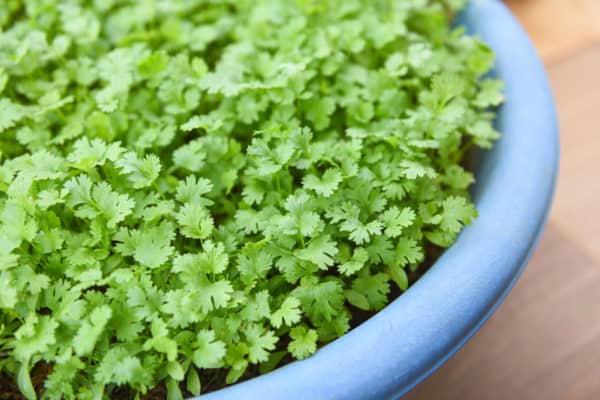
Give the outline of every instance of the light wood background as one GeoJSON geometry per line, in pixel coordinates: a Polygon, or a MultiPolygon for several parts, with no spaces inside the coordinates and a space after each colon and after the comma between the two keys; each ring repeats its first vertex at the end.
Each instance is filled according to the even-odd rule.
{"type": "Polygon", "coordinates": [[[548,227],[530,264],[506,301],[478,334],[450,361],[406,397],[411,400],[572,400],[600,400],[600,0],[509,0],[508,4],[526,28],[545,62],[554,91],[561,125],[561,166],[558,188],[548,227]]]}

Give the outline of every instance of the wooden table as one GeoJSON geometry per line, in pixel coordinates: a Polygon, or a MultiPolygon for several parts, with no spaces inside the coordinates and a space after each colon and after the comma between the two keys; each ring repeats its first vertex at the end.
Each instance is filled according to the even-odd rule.
{"type": "Polygon", "coordinates": [[[513,0],[507,2],[525,26],[544,60],[554,89],[561,127],[561,167],[557,193],[549,223],[531,263],[506,301],[478,334],[450,361],[406,397],[411,400],[471,400],[523,400],[600,399],[600,0],[513,0]]]}

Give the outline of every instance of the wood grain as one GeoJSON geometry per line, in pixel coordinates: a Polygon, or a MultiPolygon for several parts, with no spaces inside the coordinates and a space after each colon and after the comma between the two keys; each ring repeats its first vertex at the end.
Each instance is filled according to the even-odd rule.
{"type": "Polygon", "coordinates": [[[600,42],[600,1],[596,0],[507,0],[506,2],[522,22],[535,43],[538,50],[542,57],[547,60],[554,60],[562,58],[579,49],[584,48],[594,43],[600,42]]]}
{"type": "Polygon", "coordinates": [[[600,400],[600,89],[600,0],[508,0],[509,4],[533,39],[546,64],[556,99],[561,129],[561,168],[555,201],[549,225],[529,266],[506,301],[477,335],[452,359],[406,397],[410,400],[502,400],[507,399],[530,400],[600,400]]]}
{"type": "Polygon", "coordinates": [[[573,55],[560,62],[549,65],[549,74],[553,88],[559,113],[561,129],[561,163],[560,176],[551,221],[595,258],[600,261],[600,123],[600,44],[573,55]]]}
{"type": "Polygon", "coordinates": [[[476,336],[450,361],[407,396],[409,400],[463,400],[476,399],[496,400],[514,399],[533,400],[600,399],[600,322],[600,266],[574,242],[562,234],[556,226],[550,224],[531,263],[503,305],[476,336]]]}

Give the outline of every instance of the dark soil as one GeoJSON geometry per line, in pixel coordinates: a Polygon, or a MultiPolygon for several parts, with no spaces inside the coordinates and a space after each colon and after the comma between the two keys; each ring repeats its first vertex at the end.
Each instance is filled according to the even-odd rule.
{"type": "MultiPolygon", "coordinates": [[[[4,372],[0,372],[0,400],[20,400],[25,398],[21,393],[15,380],[4,372]]],[[[31,372],[31,378],[32,384],[38,396],[42,395],[43,389],[43,384],[47,376],[52,371],[52,367],[48,364],[42,363],[38,363],[31,372]]]]}

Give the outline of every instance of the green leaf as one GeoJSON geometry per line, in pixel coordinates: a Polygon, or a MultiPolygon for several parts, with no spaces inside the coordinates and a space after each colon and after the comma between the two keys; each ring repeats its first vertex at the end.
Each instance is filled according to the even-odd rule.
{"type": "Polygon", "coordinates": [[[108,322],[112,315],[112,309],[108,306],[101,306],[94,309],[90,314],[89,319],[84,321],[81,325],[77,333],[73,339],[73,347],[77,356],[83,356],[89,354],[93,349],[98,339],[103,332],[108,322]]]}
{"type": "Polygon", "coordinates": [[[342,274],[348,276],[352,275],[356,273],[362,269],[369,258],[368,252],[363,248],[357,248],[354,253],[351,259],[346,261],[342,263],[338,266],[338,271],[342,274]]]}
{"type": "Polygon", "coordinates": [[[60,396],[69,397],[69,396],[74,397],[75,395],[73,385],[76,377],[84,367],[83,362],[77,357],[73,356],[66,361],[59,364],[55,364],[50,374],[44,384],[45,391],[44,392],[44,396],[55,396],[60,399],[60,396]]]}
{"type": "Polygon", "coordinates": [[[210,274],[217,274],[225,271],[228,265],[228,256],[224,251],[224,247],[222,243],[215,244],[209,241],[204,244],[204,251],[197,254],[186,254],[179,256],[173,260],[173,267],[172,271],[175,273],[184,273],[184,280],[192,280],[194,275],[198,275],[199,273],[210,274]]]}
{"type": "Polygon", "coordinates": [[[322,177],[320,179],[314,175],[306,175],[303,180],[303,187],[314,191],[318,194],[326,197],[330,197],[338,187],[342,180],[342,174],[338,170],[329,168],[331,169],[326,170],[322,177]]]}
{"type": "Polygon", "coordinates": [[[18,122],[24,118],[25,114],[24,108],[18,104],[11,102],[11,100],[7,98],[2,98],[0,101],[0,133],[6,130],[15,126],[18,122]]]}
{"type": "Polygon", "coordinates": [[[172,379],[176,381],[181,381],[185,378],[185,373],[180,363],[176,361],[170,361],[167,365],[167,372],[172,379]]]}
{"type": "Polygon", "coordinates": [[[114,192],[108,183],[102,182],[94,184],[83,174],[78,177],[70,180],[65,183],[65,190],[68,195],[67,204],[75,209],[75,215],[81,218],[94,220],[96,218],[101,217],[106,221],[106,225],[110,228],[114,228],[117,224],[125,219],[131,212],[136,203],[127,195],[114,192]]]}
{"type": "Polygon", "coordinates": [[[184,371],[176,361],[178,353],[178,349],[177,342],[165,336],[157,336],[147,341],[143,349],[153,349],[160,353],[165,354],[169,363],[167,366],[167,371],[173,379],[182,380],[184,371]]]}
{"type": "Polygon", "coordinates": [[[287,351],[277,351],[270,354],[269,359],[265,362],[261,363],[259,369],[260,373],[263,374],[267,373],[275,369],[287,354],[287,351]]]}
{"type": "Polygon", "coordinates": [[[362,310],[369,311],[370,309],[370,305],[368,300],[365,295],[357,291],[353,290],[345,290],[344,294],[347,301],[354,306],[362,310]]]}
{"type": "Polygon", "coordinates": [[[248,243],[238,255],[236,266],[241,275],[241,278],[244,283],[249,286],[256,281],[264,278],[272,267],[274,257],[266,251],[263,251],[255,245],[248,243]]]}
{"type": "Polygon", "coordinates": [[[48,316],[41,316],[39,317],[35,314],[30,314],[25,321],[15,332],[16,343],[14,349],[14,355],[17,360],[23,363],[28,363],[32,356],[43,353],[49,350],[50,346],[56,343],[56,339],[55,332],[59,324],[48,316]]]}
{"type": "Polygon", "coordinates": [[[214,227],[214,222],[206,208],[198,204],[188,203],[182,206],[176,216],[181,234],[188,238],[199,239],[205,239],[211,235],[214,227]]]}
{"type": "Polygon", "coordinates": [[[403,160],[400,164],[403,168],[403,175],[408,179],[413,180],[419,178],[426,177],[431,178],[435,178],[437,175],[434,169],[428,166],[423,165],[417,162],[409,160],[403,160]]]}
{"type": "Polygon", "coordinates": [[[86,136],[76,141],[73,146],[73,150],[67,157],[71,167],[83,171],[88,171],[93,167],[104,165],[107,161],[115,162],[119,160],[124,150],[121,146],[119,142],[108,144],[100,139],[93,139],[91,142],[86,136]]]}
{"type": "Polygon", "coordinates": [[[302,236],[313,236],[318,232],[322,231],[323,227],[322,221],[318,213],[314,212],[314,204],[312,204],[312,199],[308,194],[300,192],[294,195],[289,195],[284,204],[284,208],[290,213],[279,219],[274,219],[274,223],[286,234],[299,234],[302,236]]]}
{"type": "Polygon", "coordinates": [[[372,275],[363,274],[354,280],[352,284],[352,289],[355,291],[364,295],[368,302],[370,310],[378,310],[384,307],[388,300],[387,296],[390,290],[388,282],[389,277],[385,274],[380,273],[372,275]]]}
{"type": "Polygon", "coordinates": [[[269,302],[269,294],[267,290],[262,290],[254,295],[253,297],[247,300],[246,304],[240,313],[241,317],[248,321],[253,321],[251,322],[259,321],[265,318],[269,318],[271,316],[271,312],[269,302]]]}
{"type": "Polygon", "coordinates": [[[129,231],[125,229],[120,230],[113,239],[118,242],[116,249],[122,254],[128,256],[133,256],[135,260],[142,264],[151,268],[156,268],[164,264],[172,254],[174,249],[171,245],[171,243],[175,236],[173,225],[169,222],[163,222],[160,225],[148,228],[142,231],[136,230],[129,231]]]}
{"type": "Polygon", "coordinates": [[[300,303],[299,300],[291,296],[289,296],[284,300],[279,309],[274,312],[273,313],[270,318],[271,324],[276,328],[280,328],[284,324],[288,326],[292,326],[300,321],[301,317],[300,303]]]}
{"type": "Polygon", "coordinates": [[[482,75],[490,69],[494,65],[495,56],[492,50],[485,44],[481,42],[476,42],[473,50],[469,56],[467,60],[467,65],[470,70],[478,77],[482,75]]]}
{"type": "Polygon", "coordinates": [[[200,330],[197,334],[195,345],[196,349],[193,354],[193,363],[199,368],[219,368],[222,364],[222,360],[225,355],[225,343],[215,339],[215,332],[208,330],[200,330]]]}
{"type": "Polygon", "coordinates": [[[155,154],[148,154],[142,159],[138,158],[134,152],[128,152],[115,163],[119,167],[123,174],[125,174],[136,189],[147,187],[152,185],[157,178],[161,169],[160,159],[155,154]]]}
{"type": "Polygon", "coordinates": [[[255,324],[253,324],[246,328],[244,332],[248,345],[248,357],[250,361],[254,363],[267,361],[269,357],[269,351],[275,350],[275,344],[277,343],[278,339],[272,331],[266,330],[255,324]]]}
{"type": "Polygon", "coordinates": [[[386,271],[390,277],[397,285],[401,290],[406,291],[408,288],[409,282],[407,274],[403,268],[397,265],[390,265],[386,271]]]}
{"type": "Polygon", "coordinates": [[[323,318],[328,321],[331,321],[332,317],[338,313],[344,302],[343,289],[342,285],[339,280],[331,280],[320,282],[315,276],[305,277],[301,280],[301,284],[291,293],[300,300],[303,309],[310,317],[323,318]]]}
{"type": "Polygon", "coordinates": [[[13,309],[16,304],[18,300],[18,293],[17,289],[11,279],[10,275],[3,272],[0,276],[0,309],[8,310],[13,309]]]}
{"type": "Polygon", "coordinates": [[[177,188],[176,195],[176,199],[180,202],[203,206],[209,206],[213,204],[213,201],[202,196],[213,191],[213,186],[209,179],[201,178],[196,178],[193,176],[188,176],[185,181],[180,182],[177,188]]]}
{"type": "Polygon", "coordinates": [[[392,76],[405,76],[408,72],[408,64],[406,59],[406,55],[403,53],[392,53],[387,59],[385,63],[385,68],[388,73],[392,76]]]}
{"type": "Polygon", "coordinates": [[[463,197],[450,197],[442,202],[443,211],[440,226],[443,230],[455,233],[460,231],[463,226],[471,223],[473,219],[477,217],[477,213],[473,205],[467,202],[467,200],[463,197]]]}
{"type": "Polygon", "coordinates": [[[364,224],[359,220],[355,218],[351,218],[344,221],[340,226],[341,231],[349,232],[349,239],[353,241],[356,245],[361,245],[370,241],[372,235],[377,235],[381,234],[382,229],[382,225],[380,221],[375,220],[368,223],[364,224]]]}
{"type": "Polygon", "coordinates": [[[483,148],[490,148],[495,140],[497,140],[500,136],[499,132],[495,130],[491,122],[486,120],[479,120],[467,128],[468,132],[473,136],[475,143],[479,146],[483,148]]]}
{"type": "Polygon", "coordinates": [[[39,228],[35,218],[30,218],[28,214],[21,204],[11,203],[5,204],[4,209],[0,215],[2,225],[2,230],[5,241],[6,239],[5,245],[11,249],[16,248],[20,245],[22,241],[32,242],[36,236],[39,228]]]}
{"type": "MultiPolygon", "coordinates": [[[[104,216],[108,228],[113,228],[127,216],[130,214],[135,204],[133,200],[128,195],[115,193],[106,182],[101,182],[93,186],[92,193],[92,201],[90,205],[97,210],[98,214],[104,216]]],[[[96,214],[96,212],[91,210],[86,207],[85,215],[96,214]]]]}
{"type": "Polygon", "coordinates": [[[317,265],[319,269],[325,270],[335,262],[333,258],[337,253],[338,251],[335,243],[329,235],[322,235],[315,239],[305,248],[296,251],[295,254],[299,259],[311,262],[317,265]]]}
{"type": "Polygon", "coordinates": [[[395,258],[393,264],[398,266],[403,267],[408,264],[416,263],[422,261],[424,257],[424,254],[422,249],[415,240],[408,238],[400,238],[397,243],[395,251],[395,258]]]}
{"type": "Polygon", "coordinates": [[[187,376],[186,387],[187,389],[191,394],[195,396],[199,396],[201,392],[201,383],[198,375],[195,368],[194,367],[190,367],[187,376]]]}
{"type": "Polygon", "coordinates": [[[485,79],[480,82],[480,91],[477,95],[473,103],[478,107],[482,108],[493,107],[500,105],[504,100],[503,89],[504,91],[504,82],[500,80],[494,79],[485,79]]]}
{"type": "Polygon", "coordinates": [[[223,307],[225,307],[230,299],[233,289],[230,282],[226,280],[221,280],[213,283],[202,284],[199,288],[200,292],[199,296],[200,304],[204,312],[223,307]]]}
{"type": "Polygon", "coordinates": [[[312,99],[306,103],[305,110],[308,120],[312,122],[315,129],[318,130],[322,130],[329,126],[330,122],[330,118],[336,108],[336,102],[334,98],[330,97],[324,97],[312,99]]]}
{"type": "Polygon", "coordinates": [[[288,349],[295,358],[300,360],[304,359],[313,354],[316,350],[318,336],[315,330],[306,328],[305,326],[298,326],[291,329],[290,334],[290,338],[292,339],[288,345],[288,349]]]}
{"type": "Polygon", "coordinates": [[[296,150],[295,145],[288,141],[283,142],[270,146],[267,142],[258,139],[254,139],[247,151],[247,153],[257,166],[257,176],[264,176],[271,175],[279,171],[290,161],[296,150]]]}
{"type": "Polygon", "coordinates": [[[183,394],[182,394],[178,384],[177,380],[172,379],[168,378],[167,381],[167,400],[184,400],[183,394]]]}
{"type": "Polygon", "coordinates": [[[206,162],[207,154],[201,141],[192,141],[176,149],[173,153],[173,162],[175,166],[193,172],[199,172],[204,166],[206,162]]]}
{"type": "Polygon", "coordinates": [[[435,76],[432,80],[432,90],[439,104],[444,105],[454,98],[462,94],[465,89],[465,82],[463,78],[455,74],[446,72],[442,72],[441,74],[435,76]]]}
{"type": "Polygon", "coordinates": [[[123,346],[118,346],[112,348],[105,353],[100,362],[94,375],[95,381],[107,384],[112,382],[118,385],[138,382],[148,374],[143,368],[139,358],[130,354],[123,346]]]}
{"type": "Polygon", "coordinates": [[[147,56],[138,62],[137,66],[140,75],[147,78],[152,77],[159,75],[167,69],[169,61],[168,57],[166,53],[162,51],[157,51],[147,56]]]}
{"type": "Polygon", "coordinates": [[[381,216],[381,220],[385,226],[384,234],[390,238],[394,238],[400,235],[404,229],[410,226],[413,222],[416,216],[413,210],[407,207],[406,207],[401,210],[399,210],[396,206],[390,208],[385,212],[381,216]]]}

